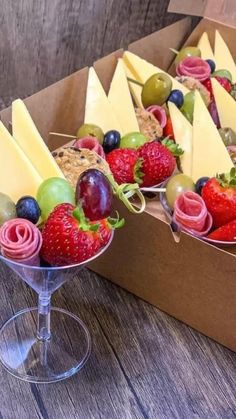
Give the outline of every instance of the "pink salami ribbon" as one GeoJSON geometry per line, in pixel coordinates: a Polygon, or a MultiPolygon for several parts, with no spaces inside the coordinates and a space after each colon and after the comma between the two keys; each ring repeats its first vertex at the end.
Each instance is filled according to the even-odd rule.
{"type": "Polygon", "coordinates": [[[190,191],[183,192],[176,200],[174,207],[174,220],[180,227],[180,229],[187,231],[197,236],[203,237],[209,232],[212,226],[212,218],[210,214],[207,210],[205,203],[201,196],[194,192],[190,191]]]}
{"type": "Polygon", "coordinates": [[[190,56],[192,57],[187,57],[182,60],[178,65],[176,69],[176,72],[178,76],[185,76],[192,77],[200,81],[203,81],[210,77],[211,71],[211,69],[209,65],[206,61],[199,57],[194,57],[190,56]]]}
{"type": "Polygon", "coordinates": [[[105,159],[105,154],[103,148],[99,142],[97,138],[93,137],[85,137],[77,140],[76,141],[73,146],[76,148],[80,148],[83,149],[83,148],[91,150],[95,152],[101,157],[105,159]]]}
{"type": "Polygon", "coordinates": [[[166,112],[164,108],[160,106],[156,105],[150,105],[146,110],[151,113],[152,113],[159,123],[162,128],[163,128],[166,126],[167,120],[166,112]]]}
{"type": "Polygon", "coordinates": [[[0,244],[1,254],[5,257],[19,263],[30,265],[34,265],[38,266],[40,262],[39,255],[40,250],[42,245],[42,236],[40,231],[34,224],[29,221],[24,219],[19,218],[6,221],[0,229],[0,244]]]}

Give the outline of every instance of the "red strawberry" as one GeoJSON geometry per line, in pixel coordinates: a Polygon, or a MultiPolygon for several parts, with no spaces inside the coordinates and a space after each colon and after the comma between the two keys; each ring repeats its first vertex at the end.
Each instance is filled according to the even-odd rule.
{"type": "Polygon", "coordinates": [[[219,227],[235,219],[236,219],[236,171],[233,167],[230,174],[226,175],[221,175],[216,178],[209,179],[203,187],[201,193],[202,197],[204,200],[208,210],[211,214],[213,218],[213,224],[215,227],[219,227]]]}
{"type": "Polygon", "coordinates": [[[226,241],[235,241],[236,243],[236,219],[222,226],[210,233],[207,237],[213,239],[213,240],[226,241]]]}
{"type": "Polygon", "coordinates": [[[170,176],[173,172],[176,165],[176,161],[173,155],[166,146],[156,141],[148,142],[138,148],[139,157],[142,159],[142,165],[141,170],[143,174],[142,182],[142,186],[152,186],[160,183],[170,176]]]}
{"type": "Polygon", "coordinates": [[[167,122],[164,128],[163,129],[163,135],[166,137],[170,137],[168,138],[174,139],[174,134],[172,122],[170,117],[168,117],[167,120],[167,122]]]}
{"type": "Polygon", "coordinates": [[[140,182],[140,173],[139,175],[140,163],[141,163],[138,158],[138,154],[137,150],[133,149],[123,148],[115,149],[109,153],[106,157],[108,163],[115,180],[118,184],[127,183],[131,183],[140,182]]]}
{"type": "MultiPolygon", "coordinates": [[[[226,78],[218,76],[215,76],[216,80],[222,85],[227,92],[230,92],[232,88],[232,86],[229,80],[226,78]]],[[[213,91],[212,88],[211,79],[209,78],[203,81],[202,82],[202,83],[207,89],[210,93],[210,98],[213,99],[214,99],[213,91]]]]}
{"type": "Polygon", "coordinates": [[[94,223],[89,224],[86,220],[82,211],[71,204],[60,204],[51,213],[42,231],[43,243],[41,251],[42,258],[51,265],[56,266],[68,265],[80,263],[94,256],[108,241],[112,230],[108,231],[108,224],[103,220],[99,223],[97,232],[94,223]]]}

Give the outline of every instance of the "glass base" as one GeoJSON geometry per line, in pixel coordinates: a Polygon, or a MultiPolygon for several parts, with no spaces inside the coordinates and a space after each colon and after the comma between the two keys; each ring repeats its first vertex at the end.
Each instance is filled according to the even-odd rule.
{"type": "Polygon", "coordinates": [[[80,370],[84,365],[88,359],[91,349],[91,340],[89,332],[84,323],[76,316],[62,309],[56,308],[51,308],[51,336],[49,340],[43,341],[38,340],[36,336],[37,316],[38,312],[38,308],[28,308],[19,312],[5,323],[0,331],[0,361],[7,371],[16,377],[28,382],[37,383],[50,383],[59,381],[68,378],[80,370]]]}

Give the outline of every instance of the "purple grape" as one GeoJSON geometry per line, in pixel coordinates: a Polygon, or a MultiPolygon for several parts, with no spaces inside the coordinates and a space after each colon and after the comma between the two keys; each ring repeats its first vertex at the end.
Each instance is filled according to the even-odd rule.
{"type": "Polygon", "coordinates": [[[208,107],[208,109],[215,124],[218,129],[221,127],[219,119],[218,111],[217,110],[216,103],[213,101],[212,100],[208,107]]]}
{"type": "Polygon", "coordinates": [[[79,178],[77,183],[76,192],[76,201],[77,205],[81,205],[87,218],[92,221],[97,221],[110,216],[111,212],[112,203],[113,195],[112,188],[106,176],[100,171],[96,169],[89,169],[83,173],[79,178]]]}

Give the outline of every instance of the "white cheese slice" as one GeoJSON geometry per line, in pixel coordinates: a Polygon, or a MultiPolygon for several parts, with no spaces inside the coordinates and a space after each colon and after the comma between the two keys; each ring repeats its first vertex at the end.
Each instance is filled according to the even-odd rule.
{"type": "Polygon", "coordinates": [[[233,129],[236,134],[236,102],[233,98],[220,84],[215,78],[212,78],[211,81],[216,104],[219,116],[220,122],[222,128],[229,128],[233,129]]]}
{"type": "Polygon", "coordinates": [[[201,37],[198,43],[197,47],[200,49],[201,53],[201,58],[205,60],[208,59],[215,60],[213,51],[209,40],[208,35],[206,32],[204,32],[201,37]]]}
{"type": "Polygon", "coordinates": [[[12,128],[13,136],[16,141],[42,178],[44,180],[45,180],[51,177],[60,177],[64,178],[63,174],[56,162],[52,156],[49,150],[39,133],[23,101],[19,99],[12,102],[12,128]]]}
{"type": "Polygon", "coordinates": [[[36,197],[37,191],[42,181],[42,179],[30,161],[2,123],[0,121],[0,192],[4,193],[10,197],[15,203],[23,196],[28,195],[36,197]]]}
{"type": "Polygon", "coordinates": [[[183,149],[184,153],[180,158],[181,166],[183,173],[191,177],[192,177],[192,143],[193,129],[191,124],[173,102],[168,102],[168,106],[174,133],[174,137],[177,144],[183,149]]]}
{"type": "Polygon", "coordinates": [[[110,87],[108,98],[115,112],[115,114],[122,129],[123,135],[131,132],[140,132],[139,127],[137,119],[135,113],[134,107],[127,80],[122,60],[119,58],[116,68],[110,87]]]}
{"type": "Polygon", "coordinates": [[[85,111],[85,117],[84,122],[90,124],[94,124],[98,126],[102,129],[104,133],[111,130],[117,130],[123,135],[122,127],[119,123],[112,106],[108,99],[106,94],[98,77],[93,67],[90,67],[89,72],[87,88],[86,100],[85,111]]]}
{"type": "Polygon", "coordinates": [[[216,68],[217,70],[222,69],[227,69],[231,74],[233,83],[236,83],[236,66],[235,61],[228,47],[218,30],[216,30],[215,37],[215,58],[216,68]]]}
{"type": "Polygon", "coordinates": [[[195,91],[195,99],[193,121],[193,151],[192,174],[193,181],[195,182],[200,178],[204,176],[212,177],[219,173],[228,173],[233,166],[233,164],[219,133],[211,117],[199,92],[195,91]]]}

